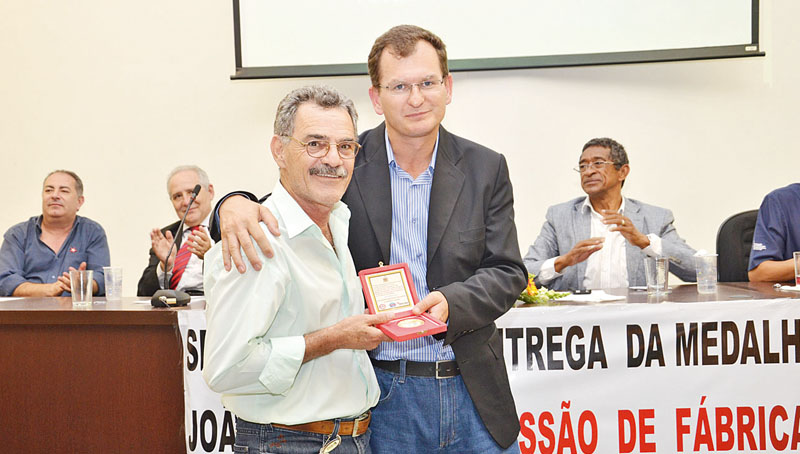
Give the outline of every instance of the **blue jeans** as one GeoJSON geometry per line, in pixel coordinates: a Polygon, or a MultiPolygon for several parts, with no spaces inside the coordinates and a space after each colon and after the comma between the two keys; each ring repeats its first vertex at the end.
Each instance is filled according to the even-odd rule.
{"type": "MultiPolygon", "coordinates": [[[[337,434],[327,435],[296,431],[275,427],[270,424],[261,424],[249,422],[236,417],[236,435],[233,453],[262,454],[317,454],[326,442],[335,437],[337,434]]],[[[335,454],[370,454],[370,433],[369,429],[363,435],[356,437],[348,435],[341,435],[341,444],[331,452],[335,454]]]]}
{"type": "Polygon", "coordinates": [[[414,454],[450,453],[467,454],[492,454],[497,453],[520,454],[519,445],[515,442],[505,450],[496,443],[485,427],[468,393],[461,376],[442,379],[395,374],[376,367],[375,372],[381,389],[381,399],[372,412],[370,446],[375,454],[414,454]]]}

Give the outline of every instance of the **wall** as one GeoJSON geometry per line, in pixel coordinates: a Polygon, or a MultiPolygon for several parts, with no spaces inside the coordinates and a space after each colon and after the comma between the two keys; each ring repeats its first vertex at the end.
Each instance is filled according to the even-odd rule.
{"type": "MultiPolygon", "coordinates": [[[[261,194],[270,189],[278,176],[267,149],[276,104],[290,89],[309,83],[330,83],[353,97],[361,116],[360,129],[372,127],[380,121],[368,101],[366,76],[314,79],[230,81],[234,68],[231,2],[148,1],[131,4],[93,0],[66,2],[0,2],[0,151],[3,163],[0,190],[8,200],[0,218],[0,232],[40,211],[41,180],[52,168],[70,168],[83,177],[87,200],[80,213],[101,222],[108,234],[113,264],[125,267],[125,295],[133,295],[149,249],[149,230],[175,221],[166,193],[164,177],[177,164],[196,163],[208,171],[219,195],[240,187],[261,194]]],[[[582,144],[591,137],[610,136],[622,142],[630,153],[632,172],[624,189],[627,196],[674,209],[678,231],[696,248],[714,249],[718,225],[731,214],[758,206],[765,192],[798,180],[798,153],[794,151],[800,91],[795,82],[800,44],[793,32],[800,2],[762,2],[761,36],[764,58],[573,68],[456,73],[454,98],[444,123],[448,129],[503,152],[508,158],[516,201],[516,217],[522,253],[539,233],[547,206],[581,195],[578,175],[573,172],[582,144]]],[[[285,39],[302,39],[302,33],[285,39]]]]}

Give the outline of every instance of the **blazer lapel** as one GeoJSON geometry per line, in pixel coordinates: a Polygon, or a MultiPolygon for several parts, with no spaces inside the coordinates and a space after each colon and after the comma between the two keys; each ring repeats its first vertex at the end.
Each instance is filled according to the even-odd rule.
{"type": "MultiPolygon", "coordinates": [[[[641,249],[627,241],[626,242],[626,262],[628,273],[628,282],[632,285],[641,280],[638,276],[644,277],[643,253],[641,249]]],[[[639,205],[626,198],[626,206],[623,214],[631,220],[636,228],[642,233],[644,230],[644,221],[639,205]]]]}
{"type": "MultiPolygon", "coordinates": [[[[575,213],[573,217],[573,245],[578,242],[591,237],[591,214],[584,208],[583,203],[585,199],[579,199],[574,207],[575,213]]],[[[579,289],[583,288],[583,281],[585,277],[587,264],[586,259],[576,265],[576,276],[574,284],[568,286],[571,288],[579,289]]]]}
{"type": "Polygon", "coordinates": [[[437,250],[450,220],[453,211],[464,184],[465,176],[456,166],[461,157],[459,150],[455,149],[450,139],[450,134],[440,125],[439,141],[430,198],[427,240],[427,262],[429,266],[432,258],[437,250]]]}
{"type": "Polygon", "coordinates": [[[352,184],[355,183],[367,214],[368,221],[374,232],[379,243],[384,263],[388,264],[390,260],[392,208],[391,186],[385,142],[385,124],[381,124],[370,133],[362,144],[366,157],[354,170],[352,184]]]}

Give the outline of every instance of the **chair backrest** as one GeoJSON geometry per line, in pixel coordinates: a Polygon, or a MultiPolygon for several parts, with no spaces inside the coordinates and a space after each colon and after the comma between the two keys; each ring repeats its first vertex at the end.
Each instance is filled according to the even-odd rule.
{"type": "Polygon", "coordinates": [[[732,216],[725,220],[721,225],[717,235],[718,273],[720,282],[745,282],[749,281],[747,272],[754,231],[757,218],[758,210],[749,210],[732,216]]]}

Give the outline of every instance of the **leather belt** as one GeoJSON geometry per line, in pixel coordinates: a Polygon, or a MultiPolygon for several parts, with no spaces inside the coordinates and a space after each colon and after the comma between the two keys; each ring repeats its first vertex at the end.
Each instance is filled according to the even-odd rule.
{"type": "MultiPolygon", "coordinates": [[[[334,433],[335,424],[335,420],[324,420],[295,425],[286,425],[275,423],[271,425],[274,427],[296,431],[307,432],[328,435],[334,433]]],[[[367,431],[369,423],[371,419],[371,412],[368,411],[357,418],[353,420],[345,421],[340,421],[338,435],[357,437],[363,435],[367,431]]]]}
{"type": "MultiPolygon", "coordinates": [[[[423,377],[434,377],[438,379],[448,378],[460,375],[460,370],[456,361],[451,360],[447,361],[425,362],[405,361],[405,375],[423,377]]],[[[372,359],[372,364],[376,367],[394,373],[400,373],[402,360],[390,361],[385,361],[372,359]]]]}

